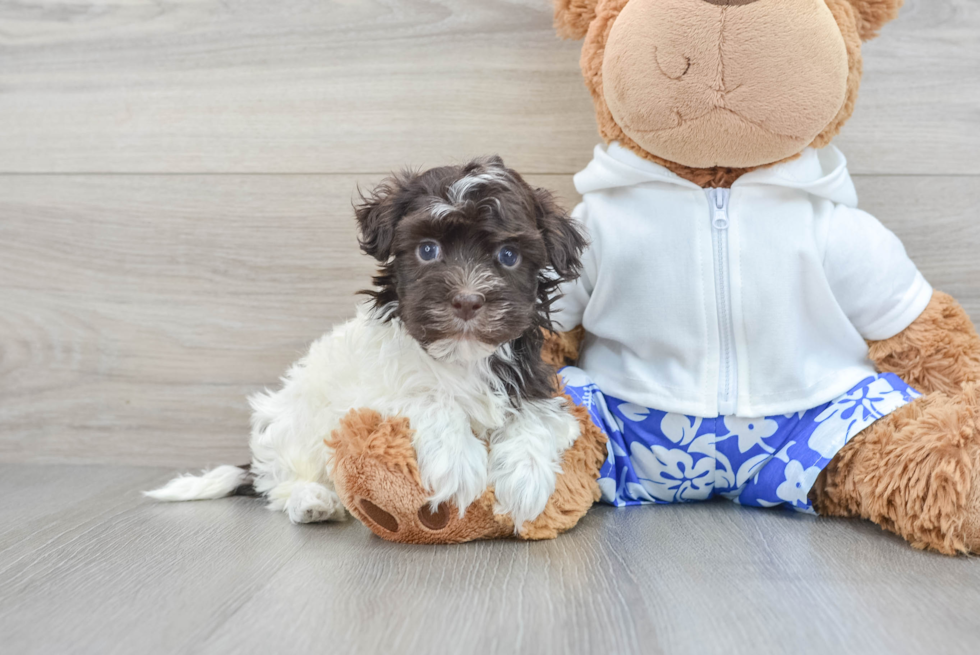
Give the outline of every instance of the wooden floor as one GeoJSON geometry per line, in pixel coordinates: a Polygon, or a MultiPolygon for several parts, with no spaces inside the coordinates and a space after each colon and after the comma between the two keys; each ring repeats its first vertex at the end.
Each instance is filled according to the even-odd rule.
{"type": "Polygon", "coordinates": [[[436,653],[567,654],[748,653],[975,654],[980,638],[980,568],[975,561],[918,552],[866,522],[824,519],[715,503],[679,507],[597,508],[572,532],[552,542],[526,543],[506,541],[446,547],[409,547],[383,542],[358,523],[295,527],[250,497],[161,506],[141,498],[136,491],[165,480],[168,470],[104,465],[0,465],[0,651],[13,654],[108,653],[436,653]]]}
{"type": "MultiPolygon", "coordinates": [[[[137,495],[179,469],[246,460],[247,394],[272,384],[313,338],[353,312],[353,292],[365,286],[373,265],[357,254],[350,202],[358,186],[369,187],[392,169],[435,165],[493,152],[570,203],[577,201],[570,176],[587,163],[597,139],[592,106],[578,70],[579,44],[555,38],[549,0],[0,0],[0,653],[559,652],[623,653],[976,652],[980,637],[980,561],[922,554],[863,522],[826,521],[719,505],[617,511],[597,507],[576,531],[550,544],[503,542],[447,548],[412,548],[381,543],[358,524],[297,528],[245,498],[185,505],[153,505],[137,495]]],[[[977,320],[980,314],[980,3],[976,0],[908,0],[900,18],[865,48],[865,78],[857,111],[836,142],[848,157],[863,206],[896,232],[933,285],[956,296],[977,320]]]]}

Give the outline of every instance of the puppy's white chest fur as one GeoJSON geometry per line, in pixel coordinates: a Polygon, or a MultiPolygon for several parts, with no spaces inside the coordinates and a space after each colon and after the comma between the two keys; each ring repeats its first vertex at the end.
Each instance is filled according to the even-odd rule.
{"type": "Polygon", "coordinates": [[[287,374],[286,385],[296,381],[298,391],[316,408],[335,417],[332,428],[351,408],[368,407],[386,415],[402,415],[411,419],[428,413],[434,409],[455,405],[484,431],[501,428],[512,410],[504,388],[494,389],[486,360],[469,362],[435,360],[408,334],[397,319],[385,322],[375,319],[369,311],[361,311],[356,318],[336,328],[313,344],[307,356],[298,362],[287,374]]]}
{"type": "Polygon", "coordinates": [[[496,488],[500,510],[513,514],[516,526],[540,514],[554,489],[554,477],[560,469],[560,456],[577,439],[579,428],[559,397],[525,402],[514,408],[503,382],[495,378],[487,358],[471,361],[433,359],[404,329],[399,320],[381,321],[372,313],[362,310],[355,318],[316,341],[305,356],[289,369],[281,391],[258,394],[250,400],[254,411],[251,443],[256,490],[268,495],[273,505],[288,503],[296,477],[330,486],[329,451],[323,442],[352,408],[371,408],[386,416],[402,415],[410,420],[422,481],[431,491],[432,504],[451,501],[462,511],[492,483],[496,488]]]}

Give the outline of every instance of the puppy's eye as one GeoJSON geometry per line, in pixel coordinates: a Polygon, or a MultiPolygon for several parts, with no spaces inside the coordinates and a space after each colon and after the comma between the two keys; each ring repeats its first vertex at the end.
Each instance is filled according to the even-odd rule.
{"type": "Polygon", "coordinates": [[[417,250],[418,257],[421,261],[428,262],[436,260],[440,253],[441,248],[437,242],[432,240],[425,240],[420,243],[417,250]]]}
{"type": "Polygon", "coordinates": [[[497,252],[497,258],[500,263],[506,267],[511,268],[517,265],[520,260],[520,254],[516,248],[509,246],[504,246],[497,252]]]}

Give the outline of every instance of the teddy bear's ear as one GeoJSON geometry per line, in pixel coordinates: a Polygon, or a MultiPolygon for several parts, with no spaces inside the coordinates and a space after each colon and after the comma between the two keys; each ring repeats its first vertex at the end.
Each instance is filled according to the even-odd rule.
{"type": "Polygon", "coordinates": [[[877,37],[880,29],[888,22],[896,18],[905,0],[848,0],[855,9],[859,34],[862,40],[866,41],[877,37]]]}
{"type": "Polygon", "coordinates": [[[599,0],[554,0],[554,25],[557,32],[562,38],[573,39],[583,39],[588,31],[590,24],[596,16],[596,6],[599,0]]]}

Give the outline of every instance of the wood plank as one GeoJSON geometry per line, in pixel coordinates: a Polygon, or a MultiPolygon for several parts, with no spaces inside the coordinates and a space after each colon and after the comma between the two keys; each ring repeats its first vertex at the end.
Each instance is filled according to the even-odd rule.
{"type": "MultiPolygon", "coordinates": [[[[37,523],[53,527],[114,502],[119,506],[53,539],[48,532],[23,540],[23,556],[14,566],[0,567],[0,628],[6,653],[242,653],[317,652],[358,653],[694,653],[972,653],[980,636],[980,566],[976,560],[923,553],[866,522],[815,518],[778,511],[740,508],[726,502],[626,509],[595,507],[575,530],[549,543],[502,541],[447,547],[414,547],[381,542],[359,523],[295,527],[251,498],[180,504],[157,504],[137,496],[136,491],[161,478],[159,471],[64,466],[52,475],[45,466],[0,466],[0,481],[15,473],[27,493],[22,502],[28,516],[51,488],[70,494],[80,487],[104,487],[64,514],[37,523]]],[[[0,522],[0,542],[14,525],[0,522]]]]}
{"type": "MultiPolygon", "coordinates": [[[[430,166],[451,159],[498,151],[523,172],[571,173],[584,166],[597,139],[592,107],[578,71],[579,43],[558,41],[551,28],[551,0],[370,0],[323,2],[246,0],[230,3],[219,0],[107,3],[83,0],[64,5],[27,0],[0,4],[0,172],[285,172],[318,173],[381,172],[400,165],[430,166]]],[[[839,141],[859,174],[980,174],[978,115],[980,92],[980,5],[972,0],[907,0],[901,18],[866,48],[864,85],[857,113],[839,141]]]]}
{"type": "MultiPolygon", "coordinates": [[[[329,325],[353,315],[355,291],[366,286],[374,264],[358,253],[349,199],[356,185],[371,186],[376,176],[28,176],[0,178],[0,350],[0,461],[111,462],[183,467],[247,461],[247,395],[270,385],[329,325]]],[[[864,207],[877,215],[904,240],[910,253],[933,284],[957,296],[976,319],[980,319],[980,227],[974,218],[980,202],[980,178],[858,177],[864,207]]],[[[568,176],[531,176],[531,182],[555,189],[571,203],[576,197],[568,176]]]]}

